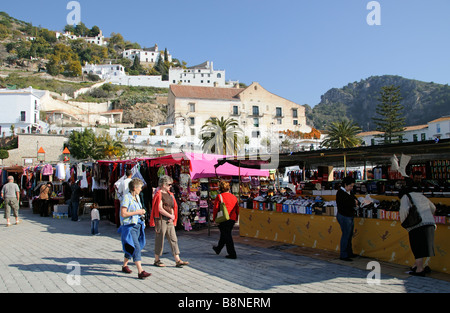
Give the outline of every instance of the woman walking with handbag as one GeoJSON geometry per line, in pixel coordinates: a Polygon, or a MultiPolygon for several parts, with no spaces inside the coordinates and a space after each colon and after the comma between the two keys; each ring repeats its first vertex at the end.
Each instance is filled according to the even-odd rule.
{"type": "Polygon", "coordinates": [[[219,189],[221,193],[217,196],[214,204],[213,213],[213,220],[216,221],[216,218],[219,212],[220,206],[222,202],[225,204],[229,217],[228,219],[219,223],[220,237],[219,241],[217,246],[213,246],[213,250],[219,255],[223,247],[226,246],[227,251],[228,255],[225,257],[231,259],[236,259],[237,257],[232,236],[232,231],[234,224],[238,221],[239,211],[239,205],[236,196],[230,193],[230,187],[229,183],[224,181],[220,181],[219,185],[219,189]]]}
{"type": "Polygon", "coordinates": [[[408,231],[410,244],[415,260],[415,265],[408,274],[418,276],[425,276],[425,274],[431,271],[428,266],[424,268],[424,258],[434,256],[434,234],[436,227],[435,221],[433,216],[436,209],[435,205],[421,193],[413,192],[411,187],[406,187],[399,192],[400,204],[400,220],[402,224],[407,219],[412,207],[415,206],[416,210],[420,217],[417,221],[419,223],[415,225],[401,225],[407,228],[405,229],[408,231]]]}

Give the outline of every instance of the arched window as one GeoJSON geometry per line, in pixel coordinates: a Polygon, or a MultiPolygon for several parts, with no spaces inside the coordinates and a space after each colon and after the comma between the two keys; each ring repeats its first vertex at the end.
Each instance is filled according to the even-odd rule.
{"type": "Polygon", "coordinates": [[[221,74],[219,72],[217,75],[217,78],[221,78],[221,74]]]}

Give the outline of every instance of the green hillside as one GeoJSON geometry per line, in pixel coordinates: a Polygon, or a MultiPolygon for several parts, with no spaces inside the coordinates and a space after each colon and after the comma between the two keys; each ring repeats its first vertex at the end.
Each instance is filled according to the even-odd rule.
{"type": "Polygon", "coordinates": [[[431,82],[424,82],[405,78],[398,76],[385,75],[383,76],[373,76],[358,82],[351,83],[341,88],[333,88],[326,92],[321,98],[321,102],[312,109],[307,107],[307,116],[309,123],[314,125],[316,129],[325,129],[332,121],[348,119],[352,120],[357,124],[365,131],[374,130],[375,126],[372,119],[376,115],[375,109],[379,101],[381,87],[391,85],[399,86],[403,100],[401,102],[404,107],[404,113],[407,126],[425,124],[430,121],[445,115],[450,115],[450,87],[447,85],[438,84],[431,82]]]}

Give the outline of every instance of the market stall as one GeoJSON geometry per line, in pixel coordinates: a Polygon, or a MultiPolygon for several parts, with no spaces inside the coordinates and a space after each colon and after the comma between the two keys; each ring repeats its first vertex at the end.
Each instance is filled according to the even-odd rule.
{"type": "MultiPolygon", "coordinates": [[[[435,219],[437,226],[435,244],[435,256],[426,261],[433,270],[450,273],[450,245],[447,239],[450,231],[450,140],[442,140],[438,143],[432,142],[411,143],[402,145],[375,146],[346,149],[322,150],[300,153],[294,153],[278,156],[278,167],[298,165],[300,169],[293,174],[290,183],[292,189],[280,190],[273,196],[262,193],[241,201],[240,220],[240,235],[321,249],[338,251],[341,234],[340,228],[335,217],[337,210],[335,199],[336,190],[340,187],[340,182],[331,170],[335,166],[342,166],[344,153],[347,157],[347,166],[364,166],[363,174],[345,169],[345,173],[339,172],[337,176],[355,175],[357,182],[354,190],[361,203],[355,214],[354,252],[361,255],[404,265],[412,265],[414,261],[409,245],[408,233],[399,224],[399,200],[397,196],[399,190],[404,183],[402,176],[392,169],[392,158],[395,153],[400,157],[404,153],[411,157],[408,167],[404,169],[409,174],[419,169],[424,175],[423,188],[419,189],[436,205],[435,219]]],[[[221,163],[239,164],[246,167],[246,158],[224,158],[221,163]]],[[[248,160],[252,167],[259,167],[272,162],[262,162],[248,160]]]]}
{"type": "Polygon", "coordinates": [[[211,226],[212,208],[215,199],[219,192],[218,184],[220,179],[229,181],[231,186],[232,191],[235,195],[239,196],[239,177],[268,177],[268,171],[249,169],[242,170],[238,167],[230,164],[227,166],[217,168],[217,160],[226,157],[221,155],[202,154],[192,153],[179,153],[176,154],[155,158],[140,159],[148,164],[156,174],[152,183],[152,187],[157,188],[157,178],[162,175],[167,174],[173,178],[175,183],[174,186],[175,195],[178,202],[180,227],[187,231],[205,226],[209,228],[211,226]]]}
{"type": "MultiPolygon", "coordinates": [[[[239,223],[241,236],[269,240],[306,247],[329,250],[338,252],[341,235],[341,230],[336,218],[331,216],[304,214],[281,213],[270,211],[249,210],[241,209],[239,223]]],[[[407,266],[414,266],[414,258],[409,245],[408,233],[401,226],[398,220],[355,218],[353,244],[353,252],[362,256],[407,266]]],[[[450,225],[438,224],[435,236],[435,251],[436,255],[428,260],[428,265],[434,270],[450,274],[450,247],[448,241],[450,237],[450,225]]]]}

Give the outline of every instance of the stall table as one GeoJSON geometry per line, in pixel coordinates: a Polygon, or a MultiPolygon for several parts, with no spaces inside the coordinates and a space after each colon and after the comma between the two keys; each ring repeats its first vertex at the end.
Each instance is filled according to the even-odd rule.
{"type": "MultiPolygon", "coordinates": [[[[244,208],[240,208],[240,236],[269,240],[301,246],[326,250],[339,251],[341,232],[339,224],[335,216],[313,215],[254,210],[244,208]]],[[[355,218],[353,245],[354,253],[366,257],[403,265],[410,267],[414,265],[414,258],[410,248],[408,233],[397,220],[388,220],[361,218],[355,218]]],[[[438,224],[435,236],[435,256],[426,260],[433,270],[450,274],[450,225],[438,224]]]]}

